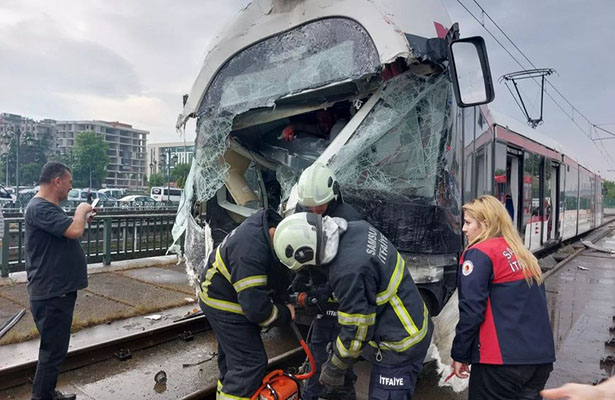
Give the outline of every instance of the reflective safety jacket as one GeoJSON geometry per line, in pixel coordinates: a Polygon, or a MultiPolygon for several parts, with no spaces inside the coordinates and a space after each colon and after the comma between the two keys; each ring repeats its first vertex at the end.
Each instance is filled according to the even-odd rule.
{"type": "Polygon", "coordinates": [[[366,221],[348,222],[348,229],[341,236],[337,255],[329,265],[329,279],[339,303],[338,318],[341,330],[334,347],[334,353],[330,361],[337,367],[345,370],[361,355],[371,362],[387,366],[395,366],[424,357],[428,348],[433,327],[426,307],[406,267],[403,259],[389,240],[366,221]]]}
{"type": "Polygon", "coordinates": [[[270,226],[276,226],[282,218],[271,210],[261,210],[248,218],[239,226],[229,234],[210,256],[207,265],[201,274],[201,287],[200,300],[206,310],[206,315],[229,315],[242,316],[252,323],[265,327],[284,324],[290,322],[290,311],[279,299],[274,302],[267,292],[272,291],[281,296],[288,284],[286,268],[282,266],[274,255],[268,230],[270,226]]]}
{"type": "Polygon", "coordinates": [[[454,360],[469,364],[478,363],[488,364],[529,365],[550,363],[555,361],[554,341],[549,319],[544,285],[538,285],[534,282],[528,286],[516,257],[504,238],[499,237],[480,242],[465,251],[460,262],[457,281],[458,287],[460,320],[457,325],[451,355],[454,360]]]}

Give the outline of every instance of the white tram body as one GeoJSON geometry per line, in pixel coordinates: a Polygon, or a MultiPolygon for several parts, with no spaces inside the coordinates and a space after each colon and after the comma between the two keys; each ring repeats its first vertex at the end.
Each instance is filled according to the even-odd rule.
{"type": "MultiPolygon", "coordinates": [[[[176,240],[185,234],[186,261],[198,274],[214,245],[247,216],[264,206],[282,210],[293,203],[292,189],[302,170],[317,160],[334,168],[346,199],[397,246],[433,315],[438,314],[456,287],[457,260],[464,247],[461,208],[464,201],[488,192],[512,203],[513,218],[533,251],[586,231],[600,223],[600,178],[577,164],[555,147],[522,135],[490,116],[486,106],[469,106],[460,88],[464,80],[480,77],[479,84],[489,87],[487,54],[477,49],[483,70],[463,70],[463,58],[454,57],[451,47],[459,34],[439,0],[255,0],[239,12],[213,41],[176,124],[181,129],[189,118],[197,118],[195,157],[185,188],[174,230],[176,240]],[[319,136],[299,132],[293,142],[284,142],[279,132],[292,123],[314,124],[316,111],[328,109],[343,126],[335,135],[319,136]]],[[[488,97],[470,104],[483,104],[489,102],[488,97]]]]}

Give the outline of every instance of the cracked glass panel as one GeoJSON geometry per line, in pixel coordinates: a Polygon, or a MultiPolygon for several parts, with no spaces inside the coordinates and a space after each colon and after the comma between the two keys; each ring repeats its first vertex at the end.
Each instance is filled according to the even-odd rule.
{"type": "MultiPolygon", "coordinates": [[[[378,73],[380,66],[378,54],[367,32],[354,21],[342,18],[331,18],[310,23],[255,44],[234,56],[222,67],[207,90],[197,114],[197,135],[194,160],[185,187],[173,230],[174,244],[168,251],[181,253],[179,240],[185,232],[185,251],[188,267],[198,271],[213,246],[212,236],[196,228],[198,224],[191,213],[196,202],[204,202],[214,197],[227,180],[229,167],[223,157],[228,145],[227,137],[232,130],[233,118],[249,110],[260,108],[275,108],[276,101],[286,96],[341,81],[356,80],[378,73]],[[206,251],[195,250],[195,246],[206,251]]],[[[300,172],[278,165],[274,175],[280,184],[283,200],[287,197],[300,172]]]]}
{"type": "Polygon", "coordinates": [[[335,155],[330,164],[335,171],[342,187],[353,189],[367,189],[372,191],[389,193],[408,198],[434,198],[442,133],[446,129],[450,102],[450,84],[446,76],[426,78],[407,72],[388,81],[377,103],[345,146],[335,155]]]}
{"type": "Polygon", "coordinates": [[[245,110],[257,107],[272,106],[275,100],[287,95],[335,82],[351,79],[356,79],[379,70],[380,64],[377,52],[367,32],[355,21],[342,18],[330,18],[310,23],[256,44],[243,51],[229,61],[214,80],[206,95],[199,112],[200,115],[209,111],[219,112],[223,110],[242,108],[245,110]]]}

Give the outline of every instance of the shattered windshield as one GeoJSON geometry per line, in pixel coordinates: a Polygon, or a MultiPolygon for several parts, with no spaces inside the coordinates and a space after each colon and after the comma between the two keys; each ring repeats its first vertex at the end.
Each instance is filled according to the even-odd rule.
{"type": "Polygon", "coordinates": [[[319,87],[334,82],[350,79],[355,79],[378,70],[380,65],[378,54],[367,32],[355,21],[343,18],[331,18],[313,22],[263,41],[244,50],[229,61],[217,76],[208,90],[199,114],[209,109],[223,110],[236,108],[243,105],[268,106],[272,100],[307,89],[319,87]]]}
{"type": "MultiPolygon", "coordinates": [[[[248,47],[229,60],[220,70],[208,88],[197,113],[197,135],[194,159],[187,179],[173,230],[174,245],[168,250],[180,253],[180,239],[187,230],[185,251],[188,270],[197,269],[211,249],[212,243],[208,230],[199,227],[191,213],[196,202],[203,202],[213,197],[228,179],[229,166],[223,157],[229,146],[228,137],[233,128],[233,121],[235,117],[252,109],[275,106],[276,101],[286,96],[338,82],[350,80],[357,80],[380,73],[380,65],[378,53],[368,33],[355,21],[343,18],[330,18],[312,22],[272,37],[248,47]]],[[[275,172],[281,187],[282,199],[287,197],[291,187],[296,181],[298,172],[279,164],[275,172]]]]}
{"type": "Polygon", "coordinates": [[[438,165],[441,144],[449,124],[448,118],[451,98],[450,82],[445,75],[427,78],[407,72],[390,80],[383,90],[377,103],[363,121],[349,141],[342,147],[332,159],[331,164],[336,173],[342,187],[346,189],[365,190],[394,194],[408,198],[433,198],[435,194],[436,178],[439,170],[438,165]]]}

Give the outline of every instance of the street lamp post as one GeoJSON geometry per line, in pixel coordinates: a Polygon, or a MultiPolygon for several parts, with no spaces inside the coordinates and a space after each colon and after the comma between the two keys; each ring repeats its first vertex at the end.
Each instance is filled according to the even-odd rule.
{"type": "Polygon", "coordinates": [[[21,131],[20,127],[16,127],[14,130],[12,126],[10,131],[13,131],[16,138],[16,169],[15,173],[16,187],[16,194],[18,197],[19,193],[19,167],[20,141],[21,131]]]}
{"type": "Polygon", "coordinates": [[[170,205],[170,171],[172,166],[176,163],[178,158],[176,154],[171,157],[171,149],[167,147],[164,154],[161,155],[160,167],[163,168],[166,166],[167,193],[167,201],[170,205]]]}
{"type": "Polygon", "coordinates": [[[5,185],[7,188],[9,185],[9,147],[11,139],[11,135],[6,131],[4,131],[4,127],[2,130],[3,132],[1,136],[2,141],[6,148],[6,152],[4,154],[4,160],[6,164],[6,168],[5,185]]]}
{"type": "MultiPolygon", "coordinates": [[[[19,154],[21,130],[19,127],[14,128],[13,126],[9,126],[7,130],[3,133],[2,138],[3,142],[8,146],[10,143],[13,136],[17,137],[16,138],[16,158],[15,181],[15,193],[18,197],[19,193],[19,154]]],[[[8,174],[8,164],[7,166],[7,176],[8,174]]],[[[7,153],[9,151],[7,148],[7,153]]]]}

